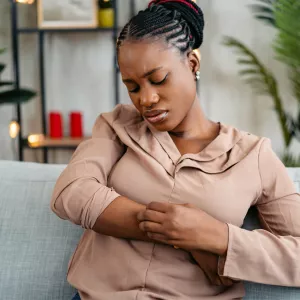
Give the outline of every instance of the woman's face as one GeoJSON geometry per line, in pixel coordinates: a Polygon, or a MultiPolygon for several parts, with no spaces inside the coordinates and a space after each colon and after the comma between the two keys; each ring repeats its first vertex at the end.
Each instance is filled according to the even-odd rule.
{"type": "Polygon", "coordinates": [[[128,90],[132,102],[137,109],[145,118],[150,123],[159,131],[173,131],[182,123],[189,113],[196,98],[196,92],[195,73],[199,68],[199,61],[195,53],[192,52],[184,57],[179,54],[178,50],[173,47],[167,47],[163,42],[157,41],[155,42],[147,41],[141,42],[126,42],[120,47],[118,60],[122,79],[128,90]]]}

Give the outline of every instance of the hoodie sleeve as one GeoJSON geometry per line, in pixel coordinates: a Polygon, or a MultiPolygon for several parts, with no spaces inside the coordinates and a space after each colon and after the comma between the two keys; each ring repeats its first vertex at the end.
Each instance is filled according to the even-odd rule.
{"type": "Polygon", "coordinates": [[[224,258],[223,266],[219,269],[220,275],[229,277],[238,280],[242,280],[273,285],[300,287],[300,197],[295,188],[294,184],[288,175],[285,167],[272,150],[271,145],[269,140],[263,140],[259,155],[259,167],[262,189],[261,196],[257,202],[256,205],[261,223],[263,229],[250,231],[242,229],[236,226],[229,224],[229,244],[226,258],[224,258]]]}
{"type": "Polygon", "coordinates": [[[107,180],[111,170],[124,153],[124,146],[121,142],[113,129],[112,125],[114,121],[118,116],[120,108],[116,108],[112,113],[107,114],[109,118],[102,115],[97,119],[93,129],[92,138],[80,144],[76,150],[69,164],[57,180],[53,193],[51,201],[51,208],[60,218],[68,220],[87,229],[91,229],[98,218],[108,205],[120,195],[107,185],[107,180]]]}

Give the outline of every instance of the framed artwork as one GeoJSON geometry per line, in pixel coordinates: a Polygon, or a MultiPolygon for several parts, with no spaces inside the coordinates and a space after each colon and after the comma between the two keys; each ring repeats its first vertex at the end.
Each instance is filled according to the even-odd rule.
{"type": "Polygon", "coordinates": [[[78,28],[94,28],[98,26],[98,20],[97,16],[98,6],[97,0],[38,0],[38,27],[42,29],[55,29],[78,28]]]}

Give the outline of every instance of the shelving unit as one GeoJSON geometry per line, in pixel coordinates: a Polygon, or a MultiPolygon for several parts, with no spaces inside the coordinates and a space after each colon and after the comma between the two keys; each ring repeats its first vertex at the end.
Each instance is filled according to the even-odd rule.
{"type": "MultiPolygon", "coordinates": [[[[114,20],[114,26],[111,28],[88,28],[52,29],[26,28],[20,28],[18,25],[18,12],[19,4],[14,0],[9,0],[11,4],[12,47],[13,55],[13,67],[15,84],[16,88],[20,88],[20,61],[19,55],[20,51],[19,36],[22,34],[36,34],[38,37],[38,61],[40,77],[40,94],[42,121],[42,133],[44,136],[43,142],[37,144],[33,148],[28,141],[28,137],[24,137],[22,127],[23,118],[20,104],[16,105],[17,119],[20,125],[20,130],[18,144],[18,153],[20,162],[24,160],[24,149],[27,148],[42,149],[43,153],[43,162],[48,163],[48,150],[53,148],[58,149],[75,149],[82,140],[83,139],[76,139],[64,138],[60,140],[53,140],[47,137],[47,115],[46,104],[47,102],[45,90],[45,78],[46,74],[45,69],[45,55],[44,42],[46,34],[57,33],[61,33],[68,34],[82,32],[93,32],[97,33],[106,32],[111,32],[113,41],[115,43],[117,39],[119,30],[118,25],[118,7],[117,0],[113,0],[114,20]]],[[[119,71],[117,65],[116,58],[117,54],[115,48],[114,58],[112,62],[114,70],[115,104],[119,104],[119,71]]],[[[130,0],[131,15],[133,15],[135,11],[135,4],[134,0],[130,0]]]]}

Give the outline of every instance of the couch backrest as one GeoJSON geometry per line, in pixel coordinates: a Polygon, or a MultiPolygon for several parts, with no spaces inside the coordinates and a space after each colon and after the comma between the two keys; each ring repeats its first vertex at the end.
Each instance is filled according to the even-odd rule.
{"type": "Polygon", "coordinates": [[[46,165],[31,163],[0,161],[0,299],[17,300],[21,299],[28,300],[62,300],[71,299],[76,291],[66,283],[66,272],[69,259],[82,233],[82,229],[60,219],[50,211],[50,198],[56,180],[63,169],[64,165],[46,165]]]}
{"type": "MultiPolygon", "coordinates": [[[[28,300],[62,300],[71,299],[75,291],[66,281],[66,273],[68,262],[83,231],[80,227],[75,226],[68,222],[61,220],[51,212],[49,202],[56,179],[65,167],[64,165],[57,165],[0,161],[0,299],[17,300],[21,299],[28,300]]],[[[300,300],[300,289],[287,288],[262,285],[250,283],[246,283],[247,300],[261,300],[265,299],[280,300],[300,300]]],[[[249,229],[259,228],[259,223],[254,210],[250,210],[245,220],[244,228],[249,229]]],[[[300,169],[288,169],[289,174],[295,183],[299,192],[300,186],[300,169]]]]}

